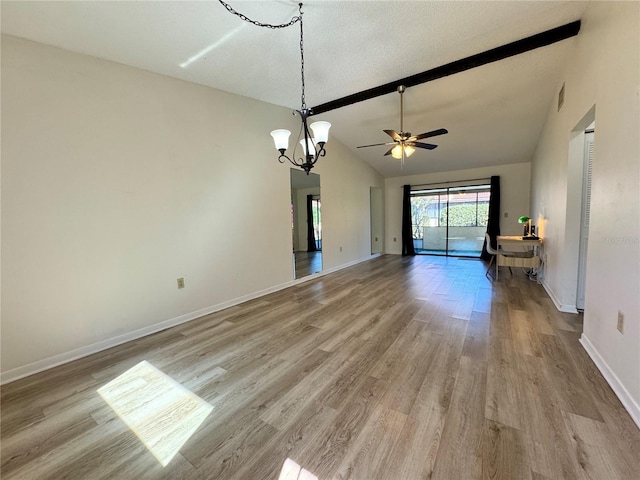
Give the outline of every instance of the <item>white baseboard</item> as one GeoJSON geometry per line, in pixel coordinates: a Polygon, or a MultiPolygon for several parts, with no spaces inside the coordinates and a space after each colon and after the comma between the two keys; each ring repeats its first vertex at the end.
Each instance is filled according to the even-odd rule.
{"type": "Polygon", "coordinates": [[[543,279],[542,285],[556,307],[559,312],[577,314],[579,313],[575,305],[562,304],[555,294],[555,293],[547,284],[543,279]]]}
{"type": "Polygon", "coordinates": [[[587,353],[593,361],[620,401],[640,429],[640,407],[630,394],[593,345],[583,332],[579,341],[587,353]]]}
{"type": "Polygon", "coordinates": [[[187,322],[218,311],[291,287],[369,260],[381,256],[377,254],[354,261],[299,279],[287,282],[208,307],[167,320],[130,332],[50,357],[0,373],[0,385],[12,382],[20,379],[93,354],[152,334],[187,322]]]}

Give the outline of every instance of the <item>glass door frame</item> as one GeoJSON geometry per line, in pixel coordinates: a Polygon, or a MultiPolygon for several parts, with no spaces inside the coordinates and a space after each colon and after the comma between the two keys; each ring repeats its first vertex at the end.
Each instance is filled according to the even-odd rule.
{"type": "MultiPolygon", "coordinates": [[[[413,241],[422,239],[424,247],[426,229],[430,227],[444,227],[443,248],[419,248],[414,244],[416,254],[452,257],[459,257],[478,258],[481,253],[488,217],[488,208],[490,196],[490,184],[485,182],[466,184],[462,183],[455,186],[432,186],[432,188],[414,188],[411,193],[413,241]],[[471,227],[481,231],[473,232],[473,236],[468,239],[464,236],[455,239],[470,249],[474,242],[479,244],[469,250],[460,250],[465,253],[451,253],[457,251],[451,245],[451,229],[471,227]],[[430,196],[437,197],[436,206],[436,217],[432,216],[434,208],[430,208],[432,204],[422,208],[426,210],[422,215],[422,223],[415,221],[417,208],[414,208],[414,198],[428,197],[430,196]],[[454,208],[458,225],[452,225],[450,216],[454,213],[454,208]],[[474,209],[463,208],[470,204],[476,205],[474,209]],[[464,195],[465,199],[458,197],[458,201],[454,201],[457,195],[464,195]],[[475,200],[467,198],[475,194],[475,200]],[[477,251],[477,255],[471,254],[477,251]]],[[[436,246],[439,237],[436,237],[436,246]]]]}

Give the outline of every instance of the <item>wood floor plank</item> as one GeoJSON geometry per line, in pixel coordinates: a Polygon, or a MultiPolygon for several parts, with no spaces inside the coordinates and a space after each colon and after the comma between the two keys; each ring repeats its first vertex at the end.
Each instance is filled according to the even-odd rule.
{"type": "Polygon", "coordinates": [[[386,462],[400,434],[406,420],[406,415],[391,409],[378,406],[375,410],[354,443],[345,456],[341,464],[333,476],[333,480],[348,480],[371,479],[376,478],[386,462]]]}
{"type": "Polygon", "coordinates": [[[367,377],[339,408],[333,424],[325,425],[320,434],[307,444],[294,449],[291,453],[293,458],[302,466],[319,478],[331,478],[339,466],[341,461],[350,450],[372,414],[379,400],[387,387],[385,383],[372,377],[367,377]]]}
{"type": "Polygon", "coordinates": [[[640,460],[637,455],[630,459],[633,463],[628,463],[626,455],[619,451],[603,448],[603,446],[616,442],[615,436],[610,432],[608,424],[568,412],[563,412],[565,424],[569,432],[575,449],[579,465],[589,479],[608,478],[632,479],[640,466],[640,460]]]}
{"type": "Polygon", "coordinates": [[[490,336],[511,340],[512,338],[512,332],[509,315],[508,303],[496,302],[492,305],[490,316],[490,336]]]}
{"type": "Polygon", "coordinates": [[[515,348],[523,354],[541,357],[541,346],[539,338],[534,328],[527,312],[514,308],[510,305],[508,311],[511,329],[511,336],[515,344],[515,348]]]}
{"type": "Polygon", "coordinates": [[[490,314],[491,310],[492,288],[487,288],[482,286],[478,288],[475,294],[474,298],[473,311],[483,313],[490,314]]]}
{"type": "Polygon", "coordinates": [[[414,321],[409,323],[386,351],[376,361],[369,373],[372,376],[379,379],[388,380],[395,374],[404,362],[406,353],[412,349],[415,345],[422,341],[420,334],[426,329],[424,323],[414,321]]]}
{"type": "Polygon", "coordinates": [[[514,350],[513,342],[498,335],[490,337],[485,415],[487,419],[493,420],[498,423],[518,429],[523,428],[524,418],[526,414],[524,396],[524,367],[518,352],[514,350]]]}
{"type": "Polygon", "coordinates": [[[76,412],[70,412],[53,421],[49,419],[37,423],[2,442],[2,462],[0,468],[4,475],[8,475],[13,471],[52,451],[60,445],[95,428],[97,424],[91,416],[78,416],[76,412]]]}
{"type": "Polygon", "coordinates": [[[460,333],[466,331],[466,322],[451,318],[452,327],[446,331],[442,340],[438,345],[432,361],[397,442],[379,478],[428,478],[432,475],[435,459],[449,406],[457,372],[464,338],[460,333]]]}
{"type": "Polygon", "coordinates": [[[22,465],[15,470],[5,471],[3,468],[2,475],[3,480],[12,479],[28,479],[32,480],[56,478],[50,475],[54,472],[73,468],[78,463],[78,469],[88,470],[87,462],[92,454],[101,455],[110,449],[117,439],[125,438],[127,443],[131,442],[134,446],[135,436],[127,428],[123,422],[117,418],[112,421],[79,434],[59,444],[45,453],[37,456],[31,461],[22,465]]]}
{"type": "Polygon", "coordinates": [[[527,448],[530,455],[530,460],[533,471],[551,478],[560,478],[568,480],[578,480],[582,478],[568,430],[564,426],[564,419],[562,411],[557,407],[553,391],[554,387],[550,378],[543,359],[530,356],[523,357],[525,364],[524,403],[527,414],[524,418],[522,427],[526,434],[527,448]]]}
{"type": "Polygon", "coordinates": [[[546,367],[553,372],[551,376],[555,387],[553,392],[564,410],[591,418],[598,421],[604,421],[596,406],[584,380],[575,368],[574,364],[564,348],[561,341],[555,336],[542,335],[540,336],[546,367]]]}
{"type": "Polygon", "coordinates": [[[287,429],[276,434],[265,442],[264,448],[260,449],[254,459],[250,459],[229,478],[229,480],[244,480],[250,478],[254,480],[265,480],[276,479],[286,459],[293,457],[293,461],[302,462],[292,451],[302,451],[305,446],[313,442],[321,433],[326,426],[333,423],[336,416],[336,411],[312,398],[298,413],[292,415],[289,420],[287,429]]]}
{"type": "Polygon", "coordinates": [[[275,432],[274,428],[259,419],[260,414],[277,401],[280,396],[315,370],[329,354],[320,350],[316,350],[294,365],[287,369],[269,367],[257,374],[228,386],[226,391],[210,402],[215,409],[210,416],[211,420],[193,436],[193,441],[183,453],[186,459],[198,468],[205,463],[212,464],[206,459],[215,454],[217,459],[220,451],[226,452],[225,443],[234,443],[237,439],[249,436],[255,425],[263,431],[275,432]]]}
{"type": "Polygon", "coordinates": [[[434,464],[432,479],[462,479],[473,480],[482,478],[483,452],[482,448],[484,421],[484,406],[486,391],[486,365],[471,358],[462,356],[452,395],[451,406],[448,412],[442,436],[434,464]]]}
{"type": "Polygon", "coordinates": [[[500,479],[509,480],[513,479],[526,480],[531,480],[531,469],[524,439],[521,431],[490,420],[486,420],[484,431],[483,452],[483,479],[488,480],[495,480],[500,479]]]}
{"type": "Polygon", "coordinates": [[[434,334],[423,329],[417,337],[418,341],[409,349],[405,350],[402,361],[397,364],[395,369],[387,370],[391,375],[381,377],[388,382],[389,387],[380,401],[381,404],[400,413],[409,414],[411,410],[433,361],[439,345],[443,342],[444,335],[434,334]]]}
{"type": "Polygon", "coordinates": [[[538,298],[534,296],[531,296],[524,299],[525,310],[529,315],[534,329],[538,333],[549,335],[555,335],[555,331],[544,308],[538,298]]]}
{"type": "Polygon", "coordinates": [[[484,362],[487,361],[489,341],[490,321],[490,315],[482,312],[473,311],[468,323],[462,355],[484,362]]]}

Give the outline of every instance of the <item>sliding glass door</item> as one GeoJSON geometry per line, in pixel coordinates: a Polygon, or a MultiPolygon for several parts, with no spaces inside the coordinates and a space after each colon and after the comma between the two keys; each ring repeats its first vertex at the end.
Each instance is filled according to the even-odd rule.
{"type": "Polygon", "coordinates": [[[490,193],[490,185],[484,184],[414,190],[411,194],[411,203],[414,247],[417,254],[456,256],[479,257],[482,250],[487,224],[490,193]]]}

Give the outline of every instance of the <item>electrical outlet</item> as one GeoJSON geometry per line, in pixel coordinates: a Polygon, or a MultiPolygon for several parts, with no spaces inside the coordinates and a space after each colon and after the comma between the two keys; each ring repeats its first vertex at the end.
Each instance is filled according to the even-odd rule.
{"type": "Polygon", "coordinates": [[[624,333],[624,316],[623,312],[619,311],[618,310],[617,325],[617,329],[620,333],[624,333]]]}
{"type": "Polygon", "coordinates": [[[179,289],[185,288],[185,284],[184,277],[181,277],[177,279],[178,290],[179,289]]]}
{"type": "Polygon", "coordinates": [[[340,252],[342,252],[342,246],[339,247],[340,252]]]}

